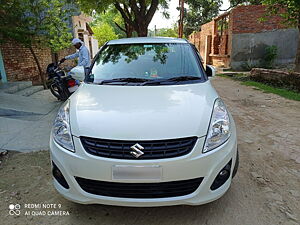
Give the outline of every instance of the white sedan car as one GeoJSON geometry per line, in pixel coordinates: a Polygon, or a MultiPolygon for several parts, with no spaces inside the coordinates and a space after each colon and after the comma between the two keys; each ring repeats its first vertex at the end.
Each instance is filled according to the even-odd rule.
{"type": "Polygon", "coordinates": [[[126,206],[160,206],[184,204],[189,205],[204,204],[218,199],[229,189],[231,181],[237,170],[238,162],[236,128],[232,117],[209,81],[207,74],[214,74],[213,70],[206,74],[198,53],[193,45],[183,39],[169,38],[131,38],[110,41],[104,45],[94,59],[90,71],[85,77],[84,82],[60,109],[54,123],[50,139],[51,156],[54,184],[59,193],[69,200],[84,204],[102,204],[126,206]]]}

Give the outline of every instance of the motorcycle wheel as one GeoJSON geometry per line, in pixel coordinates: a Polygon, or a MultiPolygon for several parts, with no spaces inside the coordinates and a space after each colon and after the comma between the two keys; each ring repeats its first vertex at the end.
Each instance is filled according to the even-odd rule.
{"type": "Polygon", "coordinates": [[[51,93],[55,96],[58,100],[63,101],[67,100],[69,96],[64,88],[59,85],[55,83],[51,85],[50,88],[51,93]]]}

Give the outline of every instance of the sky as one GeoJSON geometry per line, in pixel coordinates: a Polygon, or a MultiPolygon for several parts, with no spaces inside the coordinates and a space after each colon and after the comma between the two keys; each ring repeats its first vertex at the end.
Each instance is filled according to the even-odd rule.
{"type": "MultiPolygon", "coordinates": [[[[170,0],[169,6],[169,10],[168,11],[170,15],[170,19],[168,20],[163,17],[161,11],[157,11],[154,16],[149,26],[149,29],[154,29],[155,26],[155,24],[157,29],[162,28],[167,28],[172,27],[173,24],[178,20],[179,16],[179,12],[176,8],[178,7],[179,1],[180,0],[170,0]]],[[[222,9],[227,9],[230,5],[229,0],[223,0],[223,4],[221,8],[222,9]]]]}

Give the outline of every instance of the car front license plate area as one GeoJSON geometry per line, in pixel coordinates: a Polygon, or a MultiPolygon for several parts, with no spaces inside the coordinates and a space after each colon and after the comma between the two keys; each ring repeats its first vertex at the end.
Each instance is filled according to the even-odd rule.
{"type": "Polygon", "coordinates": [[[115,180],[161,180],[162,178],[162,167],[158,165],[135,166],[129,165],[114,165],[112,168],[112,179],[115,180]]]}

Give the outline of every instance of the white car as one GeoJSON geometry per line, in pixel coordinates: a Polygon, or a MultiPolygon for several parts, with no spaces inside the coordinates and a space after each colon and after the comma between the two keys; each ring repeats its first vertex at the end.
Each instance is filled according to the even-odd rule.
{"type": "Polygon", "coordinates": [[[235,123],[226,107],[210,83],[195,47],[184,39],[168,38],[131,38],[110,41],[104,45],[94,59],[90,71],[86,76],[84,82],[60,109],[54,123],[50,139],[51,156],[54,185],[59,193],[69,200],[84,204],[101,204],[125,206],[140,206],[193,205],[205,204],[221,197],[229,188],[238,166],[237,141],[235,123]]]}

